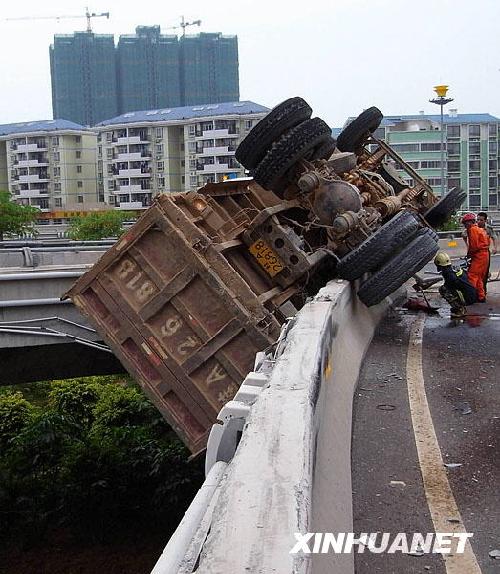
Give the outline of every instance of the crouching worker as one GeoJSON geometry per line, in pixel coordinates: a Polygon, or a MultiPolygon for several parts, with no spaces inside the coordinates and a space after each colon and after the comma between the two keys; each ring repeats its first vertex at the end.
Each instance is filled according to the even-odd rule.
{"type": "Polygon", "coordinates": [[[465,317],[466,313],[466,306],[478,302],[478,296],[476,288],[470,282],[465,270],[453,268],[451,262],[449,255],[445,252],[438,252],[434,260],[437,269],[444,279],[444,283],[439,289],[441,296],[450,304],[451,310],[450,317],[455,318],[465,317]]]}

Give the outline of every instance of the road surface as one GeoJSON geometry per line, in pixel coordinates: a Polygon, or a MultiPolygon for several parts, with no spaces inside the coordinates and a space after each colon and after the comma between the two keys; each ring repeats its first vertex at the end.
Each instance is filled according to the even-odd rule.
{"type": "MultiPolygon", "coordinates": [[[[438,315],[424,315],[396,309],[382,323],[365,360],[355,399],[353,435],[353,470],[354,532],[421,533],[466,531],[474,535],[464,555],[447,556],[446,562],[440,554],[417,555],[358,553],[356,557],[356,574],[412,574],[420,573],[449,574],[500,574],[500,559],[490,558],[489,553],[500,548],[500,282],[490,283],[487,303],[470,306],[466,320],[450,321],[448,305],[435,294],[431,296],[434,303],[441,307],[438,315]]],[[[498,269],[499,257],[495,257],[493,268],[498,269]]]]}

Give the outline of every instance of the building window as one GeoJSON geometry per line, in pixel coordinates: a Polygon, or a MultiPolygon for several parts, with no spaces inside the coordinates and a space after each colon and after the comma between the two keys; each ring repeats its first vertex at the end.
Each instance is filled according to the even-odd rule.
{"type": "Polygon", "coordinates": [[[61,183],[54,183],[54,191],[61,191],[61,183]]]}
{"type": "Polygon", "coordinates": [[[434,186],[437,187],[441,185],[441,178],[425,178],[427,182],[430,186],[434,186]]]}
{"type": "Polygon", "coordinates": [[[54,177],[59,177],[60,175],[60,167],[54,167],[53,169],[53,173],[54,177]]]}
{"type": "Polygon", "coordinates": [[[81,165],[77,165],[77,173],[82,173],[82,167],[81,165]]]}
{"type": "Polygon", "coordinates": [[[184,186],[185,182],[185,176],[181,176],[181,182],[184,186]]]}
{"type": "Polygon", "coordinates": [[[75,142],[77,143],[81,143],[81,137],[82,136],[78,135],[76,136],[75,137],[75,142]]]}
{"type": "Polygon", "coordinates": [[[470,125],[469,124],[468,129],[469,138],[479,138],[480,136],[480,125],[470,125]]]}
{"type": "Polygon", "coordinates": [[[480,142],[469,142],[469,155],[480,155],[480,142]]]}
{"type": "Polygon", "coordinates": [[[245,129],[250,130],[252,128],[253,124],[253,120],[246,120],[245,123],[245,129]]]}
{"type": "Polygon", "coordinates": [[[409,144],[394,144],[391,146],[395,151],[399,153],[410,152],[416,152],[420,151],[419,144],[417,143],[411,144],[407,143],[409,144]]]}
{"type": "Polygon", "coordinates": [[[59,138],[57,137],[52,137],[52,146],[58,146],[59,144],[59,138]]]}
{"type": "Polygon", "coordinates": [[[424,169],[433,169],[440,168],[441,166],[441,162],[439,161],[422,161],[421,164],[421,168],[424,169]]]}
{"type": "Polygon", "coordinates": [[[189,135],[194,135],[196,130],[196,126],[194,124],[190,124],[188,130],[189,135]]]}
{"type": "Polygon", "coordinates": [[[109,148],[105,151],[107,151],[107,159],[109,160],[113,159],[113,150],[110,148],[109,148]]]}
{"type": "Polygon", "coordinates": [[[422,143],[421,146],[421,151],[440,151],[441,149],[441,144],[439,143],[422,143]]]}
{"type": "Polygon", "coordinates": [[[77,181],[77,186],[78,188],[82,188],[83,186],[83,182],[81,181],[77,181]]]}
{"type": "Polygon", "coordinates": [[[460,143],[447,143],[448,156],[449,155],[459,155],[460,153],[460,143]]]}
{"type": "Polygon", "coordinates": [[[491,158],[489,161],[489,171],[496,172],[498,167],[498,164],[496,159],[492,160],[491,158]]]}
{"type": "Polygon", "coordinates": [[[112,142],[112,138],[113,134],[112,132],[106,132],[106,140],[108,143],[112,142]]]}
{"type": "Polygon", "coordinates": [[[108,180],[108,190],[113,191],[115,190],[115,184],[114,180],[108,180]]]}
{"type": "Polygon", "coordinates": [[[83,195],[78,195],[77,197],[77,201],[78,203],[82,203],[84,202],[84,198],[83,195]]]}
{"type": "Polygon", "coordinates": [[[190,176],[190,185],[192,186],[196,186],[197,184],[197,176],[190,176]]]}
{"type": "Polygon", "coordinates": [[[490,208],[495,207],[495,209],[498,205],[498,195],[496,194],[490,194],[489,197],[489,206],[490,208]]]}
{"type": "Polygon", "coordinates": [[[497,136],[497,124],[489,124],[488,129],[489,137],[490,139],[495,138],[496,140],[497,136]]]}
{"type": "Polygon", "coordinates": [[[156,137],[158,138],[162,138],[163,136],[163,128],[159,127],[157,127],[156,130],[156,137]]]}
{"type": "Polygon", "coordinates": [[[470,160],[469,163],[469,171],[480,171],[480,167],[481,163],[480,160],[470,160]]]}
{"type": "Polygon", "coordinates": [[[188,152],[191,153],[195,153],[196,151],[196,142],[188,142],[188,152]]]}
{"type": "Polygon", "coordinates": [[[490,190],[494,189],[497,190],[498,180],[496,176],[490,176],[489,179],[489,188],[490,190]]]}
{"type": "Polygon", "coordinates": [[[54,206],[59,208],[62,207],[62,198],[59,197],[54,199],[54,206]]]}
{"type": "Polygon", "coordinates": [[[158,187],[160,188],[164,188],[165,184],[165,178],[163,177],[159,177],[158,180],[158,187]]]}
{"type": "Polygon", "coordinates": [[[164,162],[162,161],[158,161],[157,164],[157,170],[159,171],[163,171],[164,169],[164,162]]]}
{"type": "Polygon", "coordinates": [[[185,160],[183,160],[185,159],[181,160],[181,166],[184,167],[185,167],[185,160]]]}
{"type": "Polygon", "coordinates": [[[480,177],[469,177],[469,189],[480,189],[481,179],[480,177]]]}
{"type": "Polygon", "coordinates": [[[450,137],[460,137],[460,126],[458,125],[452,125],[454,126],[449,125],[448,127],[447,125],[447,136],[450,137]]]}
{"type": "Polygon", "coordinates": [[[157,144],[156,147],[156,153],[158,154],[162,154],[163,152],[163,144],[157,144]]]}
{"type": "Polygon", "coordinates": [[[450,172],[460,172],[460,161],[448,161],[447,168],[449,173],[450,172]]]}
{"type": "Polygon", "coordinates": [[[78,149],[75,153],[76,158],[79,159],[81,158],[81,151],[79,150],[78,149]]]}
{"type": "Polygon", "coordinates": [[[448,189],[450,189],[461,186],[461,182],[460,178],[448,178],[448,189]]]}
{"type": "Polygon", "coordinates": [[[473,195],[469,195],[469,206],[472,208],[480,208],[481,206],[481,195],[475,194],[473,195]]]}
{"type": "Polygon", "coordinates": [[[53,152],[52,157],[53,155],[53,160],[58,162],[59,160],[60,162],[60,156],[59,152],[53,152]]]}
{"type": "Polygon", "coordinates": [[[495,141],[490,141],[489,144],[489,151],[490,155],[497,155],[498,147],[498,143],[495,141]]]}

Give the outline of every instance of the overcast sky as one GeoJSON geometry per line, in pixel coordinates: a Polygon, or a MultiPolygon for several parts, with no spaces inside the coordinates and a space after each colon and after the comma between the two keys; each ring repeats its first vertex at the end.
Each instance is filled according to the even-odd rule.
{"type": "MultiPolygon", "coordinates": [[[[310,103],[315,113],[334,127],[341,126],[347,117],[375,104],[387,115],[438,112],[438,107],[427,102],[433,95],[432,86],[442,83],[451,85],[449,95],[456,100],[450,107],[457,107],[459,113],[488,112],[500,117],[500,0],[330,0],[306,1],[263,0],[209,1],[149,0],[145,2],[125,0],[95,0],[89,7],[94,12],[110,12],[110,19],[98,18],[93,20],[93,32],[119,34],[132,33],[137,25],[160,25],[165,28],[178,24],[182,13],[189,20],[202,19],[201,27],[188,28],[188,32],[220,32],[239,35],[240,97],[271,107],[291,96],[300,95],[310,103]]],[[[0,123],[52,118],[49,59],[48,47],[55,33],[69,33],[86,28],[86,18],[71,20],[33,20],[5,21],[11,17],[85,14],[85,5],[71,0],[25,0],[21,2],[3,2],[0,36],[0,76],[2,80],[0,95],[0,123]]]]}

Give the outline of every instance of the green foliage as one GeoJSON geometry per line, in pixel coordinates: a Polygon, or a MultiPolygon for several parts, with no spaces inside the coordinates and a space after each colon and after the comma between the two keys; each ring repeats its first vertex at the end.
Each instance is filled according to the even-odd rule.
{"type": "Polygon", "coordinates": [[[74,218],[71,222],[68,234],[70,238],[77,240],[98,240],[109,237],[119,237],[123,232],[123,222],[131,219],[135,216],[129,212],[114,210],[100,212],[89,212],[89,214],[82,217],[74,218]]]}
{"type": "Polygon", "coordinates": [[[6,449],[12,439],[18,435],[29,423],[33,413],[33,409],[30,403],[24,399],[21,393],[15,392],[11,392],[6,394],[0,395],[0,450],[6,449]]]}
{"type": "Polygon", "coordinates": [[[22,206],[13,201],[9,193],[4,191],[0,191],[0,242],[6,233],[17,234],[21,234],[25,232],[36,233],[34,226],[37,216],[40,212],[37,208],[30,206],[22,206]]]}
{"type": "Polygon", "coordinates": [[[454,231],[461,230],[462,228],[459,217],[455,214],[450,217],[444,224],[437,229],[439,231],[454,231]]]}
{"type": "Polygon", "coordinates": [[[27,544],[35,540],[43,542],[44,535],[55,527],[64,527],[77,539],[89,542],[107,542],[134,532],[139,528],[169,531],[175,528],[192,496],[203,480],[200,464],[187,464],[188,453],[153,406],[137,388],[116,377],[91,377],[53,382],[41,407],[34,407],[18,393],[0,394],[0,440],[9,445],[0,460],[0,537],[27,544]]]}

